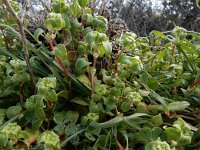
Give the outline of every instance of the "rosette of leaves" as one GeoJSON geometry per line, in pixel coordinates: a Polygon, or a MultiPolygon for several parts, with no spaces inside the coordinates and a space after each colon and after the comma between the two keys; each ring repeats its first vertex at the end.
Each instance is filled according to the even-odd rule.
{"type": "Polygon", "coordinates": [[[129,110],[130,110],[130,109],[133,105],[138,106],[143,98],[142,98],[138,92],[134,91],[129,91],[129,92],[125,90],[124,91],[125,100],[122,102],[121,108],[123,112],[125,112],[129,110]]]}
{"type": "Polygon", "coordinates": [[[11,149],[15,147],[15,144],[17,144],[17,142],[21,142],[21,147],[28,148],[29,148],[32,143],[36,140],[39,133],[38,131],[32,132],[32,131],[28,129],[24,130],[21,129],[21,126],[17,125],[17,123],[8,123],[0,132],[0,148],[3,149],[11,149]]]}
{"type": "Polygon", "coordinates": [[[18,124],[17,126],[17,123],[11,123],[9,124],[3,128],[0,132],[0,146],[4,148],[6,147],[10,147],[12,146],[10,142],[9,141],[9,140],[14,143],[16,143],[18,139],[18,136],[21,130],[21,128],[18,124]]]}
{"type": "Polygon", "coordinates": [[[155,30],[151,31],[150,36],[149,40],[150,38],[150,44],[153,45],[159,46],[160,44],[166,40],[166,38],[165,34],[164,34],[161,32],[155,30]]]}
{"type": "Polygon", "coordinates": [[[27,71],[25,65],[26,67],[26,65],[25,61],[22,61],[18,59],[11,59],[8,63],[8,57],[4,56],[1,55],[0,62],[0,83],[1,81],[0,88],[0,97],[4,97],[12,93],[20,94],[19,93],[20,85],[27,83],[30,81],[30,75],[25,71],[27,71]]]}
{"type": "Polygon", "coordinates": [[[163,141],[162,142],[159,138],[155,141],[153,141],[145,145],[145,150],[175,150],[175,148],[171,149],[169,144],[167,142],[163,141]]]}
{"type": "Polygon", "coordinates": [[[124,33],[122,39],[123,50],[127,52],[133,52],[134,54],[134,50],[136,49],[136,34],[132,33],[124,33]]]}
{"type": "Polygon", "coordinates": [[[45,107],[44,100],[52,103],[57,101],[57,95],[55,91],[56,85],[56,78],[54,77],[48,77],[40,79],[39,80],[36,86],[38,91],[37,95],[33,95],[29,98],[26,101],[25,108],[26,106],[27,112],[25,115],[26,120],[31,121],[32,125],[33,128],[36,129],[40,127],[42,123],[46,118],[46,116],[44,110],[45,107]]]}
{"type": "Polygon", "coordinates": [[[23,131],[19,125],[16,124],[18,123],[8,123],[0,132],[0,148],[4,148],[2,149],[8,148],[12,148],[12,146],[16,144],[19,141],[24,142],[24,145],[25,143],[27,147],[29,146],[27,141],[30,140],[31,136],[32,135],[27,132],[28,131],[23,131]]]}
{"type": "Polygon", "coordinates": [[[38,138],[37,142],[38,144],[43,143],[44,143],[44,150],[55,150],[53,149],[59,150],[61,149],[60,145],[60,141],[59,136],[52,131],[48,131],[44,132],[41,134],[40,135],[38,138]]]}
{"type": "Polygon", "coordinates": [[[85,41],[88,45],[88,52],[92,54],[93,56],[97,58],[97,57],[101,57],[105,54],[107,56],[109,56],[111,54],[112,50],[112,45],[109,41],[108,36],[107,38],[106,34],[98,32],[99,31],[91,31],[87,33],[85,37],[85,41]]]}
{"type": "Polygon", "coordinates": [[[138,74],[142,71],[143,67],[143,65],[141,61],[139,56],[133,56],[135,57],[128,56],[124,54],[121,54],[121,56],[119,56],[119,69],[120,67],[122,71],[125,70],[126,70],[126,73],[130,75],[132,74],[134,75],[138,74]]]}
{"type": "Polygon", "coordinates": [[[167,127],[165,128],[165,132],[168,138],[173,141],[174,142],[172,142],[174,146],[181,146],[186,145],[191,143],[193,132],[192,133],[191,128],[182,118],[178,118],[178,120],[173,123],[172,127],[167,127]]]}
{"type": "Polygon", "coordinates": [[[172,34],[177,38],[181,40],[185,38],[187,35],[187,30],[181,27],[177,26],[172,30],[172,34]]]}
{"type": "Polygon", "coordinates": [[[10,70],[8,70],[13,72],[9,72],[11,73],[10,74],[14,73],[13,74],[11,78],[12,83],[15,85],[19,85],[21,83],[25,83],[29,81],[30,81],[30,76],[27,72],[26,74],[26,66],[25,68],[26,64],[25,61],[17,60],[11,60],[10,63],[13,68],[13,70],[14,71],[10,70]]]}
{"type": "Polygon", "coordinates": [[[52,12],[48,14],[47,19],[46,17],[44,24],[45,22],[45,27],[50,31],[54,32],[58,30],[60,30],[65,26],[65,22],[61,14],[57,13],[54,13],[52,12]]]}
{"type": "Polygon", "coordinates": [[[27,110],[27,112],[25,114],[25,118],[26,120],[31,122],[33,130],[34,129],[38,129],[42,124],[42,123],[46,118],[45,114],[44,109],[45,106],[43,101],[43,97],[39,95],[34,95],[32,96],[28,99],[26,100],[25,107],[27,110]]]}
{"type": "Polygon", "coordinates": [[[51,6],[52,6],[53,11],[56,13],[62,13],[60,14],[65,13],[69,13],[70,12],[70,8],[69,3],[65,3],[67,2],[63,0],[55,0],[51,1],[53,2],[51,6]]]}
{"type": "Polygon", "coordinates": [[[43,97],[46,101],[55,102],[56,102],[58,98],[57,97],[56,90],[55,92],[56,84],[56,78],[54,77],[44,77],[46,78],[39,79],[39,80],[36,86],[38,90],[38,94],[43,97]]]}

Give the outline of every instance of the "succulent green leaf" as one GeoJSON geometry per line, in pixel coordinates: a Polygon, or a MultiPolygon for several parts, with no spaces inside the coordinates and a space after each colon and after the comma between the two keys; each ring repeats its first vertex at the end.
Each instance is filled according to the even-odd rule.
{"type": "Polygon", "coordinates": [[[57,13],[61,13],[63,11],[61,11],[65,4],[63,4],[65,3],[61,1],[59,2],[53,3],[52,5],[53,11],[57,13]]]}
{"type": "Polygon", "coordinates": [[[67,111],[66,115],[70,123],[76,123],[79,117],[79,113],[76,111],[67,111]]]}
{"type": "Polygon", "coordinates": [[[75,69],[77,74],[80,75],[84,74],[85,73],[85,69],[92,63],[88,62],[89,61],[85,58],[78,58],[75,64],[75,69]]]}
{"type": "Polygon", "coordinates": [[[7,118],[11,119],[13,117],[21,112],[22,108],[21,106],[12,106],[8,108],[6,112],[7,118]]]}
{"type": "Polygon", "coordinates": [[[187,35],[187,30],[181,27],[177,26],[172,30],[172,34],[176,37],[180,39],[184,39],[187,35]]]}
{"type": "Polygon", "coordinates": [[[39,44],[40,40],[39,42],[39,38],[44,32],[44,30],[40,28],[38,28],[34,33],[34,38],[39,44]]]}
{"type": "Polygon", "coordinates": [[[4,147],[5,148],[8,143],[8,136],[5,134],[1,132],[0,133],[0,147],[4,147]]]}
{"type": "Polygon", "coordinates": [[[29,139],[31,135],[32,134],[28,134],[30,133],[26,131],[20,131],[18,135],[18,139],[29,140],[29,139]]]}
{"type": "Polygon", "coordinates": [[[91,25],[93,20],[93,16],[90,14],[86,14],[85,16],[85,20],[87,25],[91,25]]]}
{"type": "Polygon", "coordinates": [[[29,81],[30,81],[30,75],[28,73],[24,72],[22,73],[19,75],[20,74],[15,74],[11,77],[10,81],[11,79],[12,83],[18,85],[16,84],[25,83],[29,81]]]}
{"type": "Polygon", "coordinates": [[[95,42],[96,35],[97,37],[97,32],[93,31],[90,31],[92,32],[88,32],[86,35],[85,40],[89,45],[93,45],[91,44],[95,42]]]}
{"type": "Polygon", "coordinates": [[[142,84],[146,84],[148,81],[150,77],[150,75],[146,72],[144,72],[144,73],[140,75],[140,81],[142,84]]]}
{"type": "Polygon", "coordinates": [[[129,111],[131,107],[130,103],[126,102],[122,102],[121,106],[121,110],[124,112],[125,112],[129,111]]]}
{"type": "Polygon", "coordinates": [[[37,85],[36,85],[38,89],[38,93],[42,96],[43,96],[45,100],[53,102],[56,102],[58,98],[57,99],[57,95],[54,89],[55,89],[56,85],[56,78],[54,77],[45,77],[47,78],[43,78],[38,81],[37,85]]]}
{"type": "Polygon", "coordinates": [[[88,106],[89,105],[83,98],[77,97],[73,99],[70,101],[83,106],[88,106]]]}
{"type": "Polygon", "coordinates": [[[188,45],[183,44],[179,44],[179,45],[182,49],[184,51],[190,54],[194,54],[198,55],[198,51],[197,51],[193,48],[188,46],[188,45]]]}
{"type": "Polygon", "coordinates": [[[85,86],[90,87],[91,87],[91,83],[88,77],[84,74],[82,75],[81,75],[77,77],[81,83],[82,82],[85,86]]]}
{"type": "Polygon", "coordinates": [[[82,29],[82,24],[77,21],[79,20],[76,19],[72,19],[74,20],[70,20],[70,24],[71,28],[70,29],[72,36],[77,36],[82,29]]]}
{"type": "Polygon", "coordinates": [[[84,134],[89,140],[93,141],[97,140],[96,139],[91,132],[85,132],[84,134]]]}
{"type": "Polygon", "coordinates": [[[53,119],[56,124],[62,124],[64,120],[66,117],[66,112],[62,111],[64,112],[54,112],[54,116],[53,119]]]}
{"type": "Polygon", "coordinates": [[[142,128],[137,135],[137,140],[142,141],[150,141],[152,137],[152,132],[150,128],[146,127],[144,128],[142,128]]]}
{"type": "Polygon", "coordinates": [[[168,139],[175,140],[175,141],[180,138],[181,135],[181,131],[172,127],[169,127],[165,129],[165,131],[166,135],[170,138],[168,139]]]}
{"type": "Polygon", "coordinates": [[[54,77],[44,77],[46,78],[39,79],[39,80],[36,86],[37,86],[37,87],[39,91],[40,87],[43,87],[55,89],[56,87],[56,78],[54,77]]]}
{"type": "Polygon", "coordinates": [[[152,33],[150,34],[153,34],[157,36],[162,38],[166,38],[166,36],[161,32],[154,30],[150,32],[152,33]]]}
{"type": "Polygon", "coordinates": [[[149,143],[145,145],[145,150],[172,150],[170,147],[170,146],[167,142],[163,141],[163,142],[159,139],[155,141],[152,141],[149,143]]]}
{"type": "Polygon", "coordinates": [[[64,26],[65,28],[65,21],[61,14],[57,13],[49,13],[46,20],[44,22],[45,27],[49,30],[49,31],[54,32],[58,30],[61,30],[64,26]]]}
{"type": "Polygon", "coordinates": [[[152,130],[152,136],[151,140],[155,140],[159,138],[161,135],[162,134],[164,133],[162,129],[158,127],[154,127],[152,130]]]}
{"type": "Polygon", "coordinates": [[[42,124],[42,123],[46,118],[45,114],[43,109],[39,109],[31,112],[29,112],[29,114],[31,118],[32,128],[34,129],[38,129],[42,124]]]}
{"type": "Polygon", "coordinates": [[[159,83],[158,82],[156,78],[150,78],[147,83],[148,87],[152,89],[153,90],[157,90],[158,88],[159,83]]]}
{"type": "Polygon", "coordinates": [[[153,126],[159,126],[163,124],[163,121],[162,116],[163,115],[159,114],[154,116],[151,118],[151,122],[155,125],[153,126]]]}
{"type": "Polygon", "coordinates": [[[20,131],[21,131],[21,127],[18,125],[16,124],[18,123],[8,123],[1,131],[1,133],[5,134],[9,139],[13,140],[17,140],[18,138],[17,137],[20,131]]]}
{"type": "Polygon", "coordinates": [[[168,51],[165,50],[161,51],[157,54],[156,59],[157,57],[158,61],[162,62],[164,60],[164,56],[168,53],[166,52],[168,51]]]}
{"type": "Polygon", "coordinates": [[[69,17],[65,14],[64,14],[63,18],[64,16],[65,26],[64,28],[67,30],[69,30],[71,28],[70,21],[69,17]]]}
{"type": "Polygon", "coordinates": [[[131,64],[131,60],[130,59],[131,57],[124,55],[120,57],[119,62],[122,64],[131,64]]]}
{"type": "Polygon", "coordinates": [[[58,44],[54,49],[54,51],[53,51],[55,55],[56,56],[60,58],[62,60],[66,60],[67,58],[67,51],[64,45],[62,44],[58,44]]]}
{"type": "Polygon", "coordinates": [[[43,132],[38,138],[37,143],[44,143],[45,147],[45,150],[61,149],[60,144],[60,140],[58,135],[52,131],[45,131],[47,132],[43,132]]]}
{"type": "Polygon", "coordinates": [[[41,90],[40,94],[44,96],[44,98],[46,101],[55,102],[58,100],[57,94],[56,94],[55,90],[51,89],[44,89],[46,90],[41,90]]]}
{"type": "Polygon", "coordinates": [[[3,124],[5,116],[6,116],[6,110],[2,109],[0,109],[0,126],[3,124]]]}
{"type": "Polygon", "coordinates": [[[78,0],[79,5],[82,7],[86,7],[86,6],[88,2],[88,0],[78,0]]]}
{"type": "Polygon", "coordinates": [[[108,56],[111,54],[112,50],[112,45],[109,41],[106,41],[102,42],[102,44],[105,50],[105,55],[108,56]]]}
{"type": "Polygon", "coordinates": [[[28,99],[26,101],[25,106],[28,111],[34,111],[38,109],[43,109],[44,108],[43,97],[39,95],[34,95],[32,96],[28,99]]]}

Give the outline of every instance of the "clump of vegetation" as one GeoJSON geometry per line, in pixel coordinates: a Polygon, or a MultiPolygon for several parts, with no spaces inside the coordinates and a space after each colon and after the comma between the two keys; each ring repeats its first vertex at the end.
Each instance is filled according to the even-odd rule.
{"type": "Polygon", "coordinates": [[[199,105],[200,91],[199,80],[200,60],[199,35],[177,26],[171,33],[165,34],[158,31],[152,31],[149,37],[137,37],[134,33],[126,32],[121,32],[119,37],[113,41],[108,35],[108,20],[101,16],[94,16],[88,6],[89,0],[74,0],[70,2],[54,0],[51,10],[44,21],[45,29],[38,28],[33,34],[28,31],[23,24],[16,25],[17,15],[20,11],[20,6],[13,1],[4,0],[1,7],[8,8],[9,12],[2,10],[2,19],[0,23],[1,32],[0,41],[0,101],[1,105],[0,114],[0,149],[43,149],[47,150],[68,149],[132,149],[159,150],[184,149],[199,149],[199,105]],[[23,34],[24,30],[33,38],[34,42],[28,41],[23,34]],[[112,51],[114,45],[120,47],[112,51]]]}

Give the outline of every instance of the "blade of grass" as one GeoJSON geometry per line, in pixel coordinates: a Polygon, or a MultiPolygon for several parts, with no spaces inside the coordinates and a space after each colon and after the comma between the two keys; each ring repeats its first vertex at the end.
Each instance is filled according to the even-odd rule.
{"type": "Polygon", "coordinates": [[[184,51],[180,44],[177,44],[177,47],[180,52],[183,53],[184,56],[188,63],[192,69],[192,72],[196,74],[197,72],[192,63],[191,62],[191,61],[188,57],[186,53],[184,51]]]}
{"type": "MultiPolygon", "coordinates": [[[[41,50],[37,50],[35,51],[36,55],[40,56],[40,59],[42,59],[46,62],[48,62],[48,64],[54,68],[59,72],[62,72],[62,68],[58,65],[59,64],[53,61],[52,60],[49,56],[42,51],[41,50]]],[[[82,91],[82,94],[89,95],[90,95],[91,91],[91,90],[77,79],[73,74],[69,72],[69,76],[75,86],[81,91],[82,91]]]]}

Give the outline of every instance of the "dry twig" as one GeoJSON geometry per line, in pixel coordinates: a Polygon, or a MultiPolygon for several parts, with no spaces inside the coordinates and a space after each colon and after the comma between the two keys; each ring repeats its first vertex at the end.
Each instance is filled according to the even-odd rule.
{"type": "Polygon", "coordinates": [[[27,47],[27,41],[24,29],[24,18],[26,15],[27,0],[24,8],[22,11],[22,13],[21,17],[18,17],[10,3],[9,0],[3,0],[4,4],[6,5],[7,9],[9,12],[14,18],[17,24],[21,35],[21,39],[23,44],[23,49],[24,55],[28,70],[31,76],[31,81],[34,88],[35,86],[35,79],[32,69],[29,59],[29,53],[27,47]]]}

